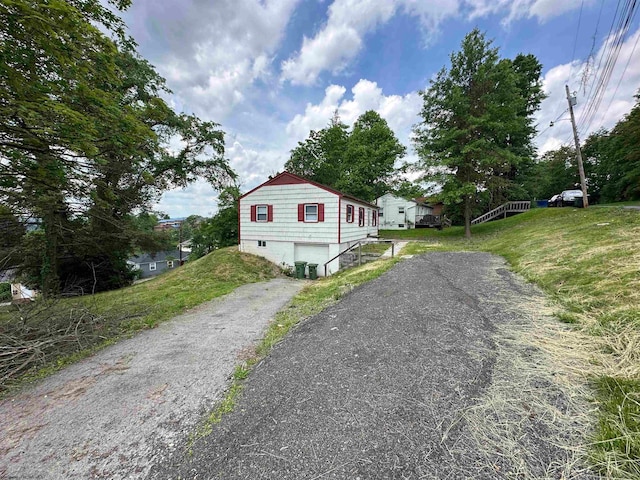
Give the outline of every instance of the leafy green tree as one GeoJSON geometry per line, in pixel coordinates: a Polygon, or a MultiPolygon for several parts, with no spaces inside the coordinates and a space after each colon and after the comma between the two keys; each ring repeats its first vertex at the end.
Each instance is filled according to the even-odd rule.
{"type": "Polygon", "coordinates": [[[599,193],[604,201],[623,201],[640,199],[640,147],[638,141],[640,137],[640,95],[636,95],[637,102],[633,109],[608,132],[604,129],[593,134],[586,140],[583,150],[585,161],[585,168],[591,191],[592,185],[597,189],[594,193],[599,193]]]}
{"type": "Polygon", "coordinates": [[[376,111],[367,111],[357,119],[348,138],[347,147],[344,153],[343,169],[336,185],[339,190],[353,195],[364,200],[371,201],[388,191],[396,177],[395,163],[406,154],[406,149],[399,141],[384,119],[376,111]]]}
{"type": "Polygon", "coordinates": [[[425,180],[436,181],[442,185],[442,197],[446,203],[462,203],[466,236],[471,237],[470,224],[481,191],[495,192],[505,188],[510,181],[507,175],[525,159],[527,147],[535,130],[531,125],[530,112],[536,102],[524,94],[522,85],[524,77],[514,65],[513,61],[500,59],[497,51],[479,30],[475,29],[463,39],[460,51],[450,55],[451,66],[440,71],[427,90],[420,92],[424,102],[421,113],[422,121],[414,127],[414,142],[425,172],[425,180]]]}
{"type": "Polygon", "coordinates": [[[336,112],[327,128],[319,131],[312,131],[307,139],[292,150],[290,158],[285,165],[286,170],[366,200],[371,201],[392,188],[397,179],[395,163],[406,154],[406,149],[398,140],[383,118],[375,111],[367,111],[357,119],[351,131],[340,120],[336,112]]]}
{"type": "Polygon", "coordinates": [[[327,127],[319,131],[311,131],[309,137],[303,142],[299,142],[297,147],[291,151],[290,159],[285,163],[285,169],[290,172],[331,187],[336,187],[344,167],[344,154],[349,139],[348,126],[342,122],[336,112],[327,127]]]}
{"type": "Polygon", "coordinates": [[[536,162],[532,168],[528,177],[525,181],[525,188],[530,191],[533,197],[539,199],[548,199],[564,190],[575,188],[579,181],[578,171],[576,161],[575,148],[564,146],[559,149],[547,152],[536,162]]]}
{"type": "MultiPolygon", "coordinates": [[[[126,269],[126,258],[139,240],[130,212],[149,205],[167,188],[185,185],[202,175],[217,187],[221,187],[235,177],[224,157],[223,133],[216,124],[173,112],[161,98],[166,91],[163,80],[148,63],[137,55],[120,19],[98,0],[51,0],[47,2],[10,0],[0,4],[0,55],[3,60],[0,64],[0,200],[16,213],[33,215],[41,220],[41,241],[29,242],[41,260],[30,265],[32,276],[45,295],[55,294],[69,282],[61,274],[62,263],[73,265],[87,264],[85,273],[77,271],[71,274],[92,281],[96,276],[96,265],[105,266],[99,274],[116,280],[105,285],[118,285],[117,277],[126,269]],[[177,153],[169,149],[169,140],[178,137],[185,146],[177,153]]],[[[118,9],[127,8],[129,1],[110,2],[118,9]]]]}
{"type": "Polygon", "coordinates": [[[239,187],[233,185],[222,190],[218,198],[218,203],[219,211],[213,218],[204,220],[199,225],[194,231],[192,238],[192,252],[190,256],[191,259],[199,258],[216,249],[238,244],[238,209],[240,193],[239,187]]]}

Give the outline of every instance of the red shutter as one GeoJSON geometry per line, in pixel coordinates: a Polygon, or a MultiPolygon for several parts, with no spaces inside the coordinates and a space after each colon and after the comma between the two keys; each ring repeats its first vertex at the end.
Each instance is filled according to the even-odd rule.
{"type": "Polygon", "coordinates": [[[318,204],[318,222],[324,222],[324,204],[318,204]]]}
{"type": "Polygon", "coordinates": [[[300,222],[304,222],[304,204],[298,204],[298,221],[300,222]]]}
{"type": "Polygon", "coordinates": [[[273,222],[273,205],[268,205],[267,208],[267,221],[269,222],[273,222]]]}
{"type": "Polygon", "coordinates": [[[251,205],[250,210],[251,208],[251,212],[250,214],[251,218],[251,222],[256,222],[257,220],[257,206],[255,205],[251,205]]]}

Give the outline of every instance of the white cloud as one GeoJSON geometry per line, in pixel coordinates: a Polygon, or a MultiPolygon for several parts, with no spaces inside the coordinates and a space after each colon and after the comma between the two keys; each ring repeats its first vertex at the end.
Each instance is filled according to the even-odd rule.
{"type": "MultiPolygon", "coordinates": [[[[364,47],[366,35],[387,22],[395,15],[401,12],[419,19],[423,34],[423,42],[426,46],[438,35],[441,23],[447,19],[463,16],[471,20],[493,14],[505,15],[502,23],[506,25],[517,19],[536,17],[541,23],[580,7],[582,0],[433,0],[429,1],[407,0],[335,0],[329,8],[327,21],[312,39],[304,35],[300,51],[281,63],[281,80],[297,85],[313,85],[323,71],[329,71],[335,74],[342,72],[364,47]]],[[[586,0],[589,4],[595,0],[586,0]]]]}
{"type": "Polygon", "coordinates": [[[304,114],[298,114],[287,124],[286,131],[293,145],[306,138],[311,130],[317,130],[327,126],[333,113],[337,110],[343,122],[351,126],[360,115],[369,110],[375,110],[384,118],[401,142],[408,146],[410,132],[411,128],[417,121],[422,102],[420,96],[416,93],[410,93],[404,96],[394,95],[387,96],[383,94],[382,89],[374,82],[362,78],[351,90],[352,99],[345,99],[346,87],[331,84],[325,91],[325,96],[319,104],[307,104],[304,114]]]}
{"type": "Polygon", "coordinates": [[[296,57],[290,58],[282,63],[282,79],[290,81],[294,84],[312,85],[322,71],[329,70],[336,73],[342,70],[352,58],[356,56],[363,47],[363,36],[378,25],[387,21],[394,15],[397,7],[396,2],[373,0],[335,0],[329,8],[328,20],[323,29],[313,38],[304,37],[302,47],[296,57]]]}
{"type": "Polygon", "coordinates": [[[225,0],[217,2],[184,2],[180,0],[164,0],[160,3],[147,0],[135,1],[125,17],[135,38],[146,40],[141,45],[141,53],[154,63],[178,98],[178,103],[187,105],[200,116],[220,122],[224,121],[234,107],[245,99],[247,91],[257,79],[269,77],[272,58],[281,41],[292,12],[299,0],[225,0]]]}
{"type": "Polygon", "coordinates": [[[418,18],[423,29],[425,44],[437,33],[440,24],[445,18],[458,14],[459,0],[433,0],[428,2],[412,0],[335,0],[329,9],[328,20],[321,30],[312,38],[304,37],[301,49],[297,54],[282,63],[282,80],[301,85],[309,85],[314,84],[322,71],[338,73],[345,69],[348,64],[363,48],[366,34],[375,30],[378,26],[387,22],[400,10],[418,18]]]}
{"type": "Polygon", "coordinates": [[[469,18],[472,19],[489,15],[506,13],[503,19],[503,24],[508,24],[515,20],[523,18],[531,18],[536,17],[541,24],[550,19],[561,15],[578,8],[583,4],[588,4],[593,3],[593,0],[564,0],[560,1],[556,0],[465,0],[466,5],[470,9],[469,18]]]}
{"type": "MultiPolygon", "coordinates": [[[[635,33],[627,38],[620,51],[617,62],[601,101],[600,107],[595,110],[595,115],[585,116],[588,106],[590,87],[595,78],[591,77],[586,90],[580,88],[581,79],[586,63],[576,62],[557,66],[548,71],[544,77],[544,88],[549,96],[541,105],[541,110],[537,116],[540,134],[536,140],[540,153],[555,149],[564,144],[574,144],[568,110],[563,114],[568,107],[565,89],[568,77],[571,92],[577,91],[577,104],[575,108],[576,119],[578,123],[580,140],[584,141],[590,134],[601,128],[611,129],[636,103],[634,96],[640,84],[640,45],[634,50],[640,36],[640,28],[635,33]],[[548,128],[550,121],[554,121],[554,127],[548,128]]],[[[598,59],[608,47],[610,39],[606,39],[595,58],[598,59]]]]}

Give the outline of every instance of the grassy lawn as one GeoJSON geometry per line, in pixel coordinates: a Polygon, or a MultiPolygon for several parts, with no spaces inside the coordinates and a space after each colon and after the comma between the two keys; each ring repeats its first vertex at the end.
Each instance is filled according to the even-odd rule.
{"type": "MultiPolygon", "coordinates": [[[[381,236],[389,236],[422,240],[409,245],[404,253],[418,253],[436,250],[475,250],[491,252],[505,257],[516,272],[538,285],[558,306],[558,318],[597,339],[598,351],[591,352],[593,359],[591,371],[584,372],[593,384],[599,413],[592,449],[592,462],[609,478],[640,478],[640,211],[623,209],[619,206],[602,206],[597,208],[582,209],[566,208],[537,209],[503,220],[472,226],[472,240],[464,240],[462,227],[453,227],[440,232],[436,230],[421,230],[381,232],[381,236]]],[[[569,350],[575,346],[565,345],[569,350]]]]}
{"type": "Polygon", "coordinates": [[[0,394],[23,381],[41,377],[90,354],[122,337],[143,329],[150,328],[192,307],[230,292],[241,285],[265,280],[275,277],[279,272],[277,267],[264,259],[238,252],[236,246],[216,251],[200,259],[149,281],[118,290],[99,294],[50,302],[38,302],[21,308],[11,307],[0,308],[0,336],[3,346],[3,355],[0,359],[0,394]]]}
{"type": "MultiPolygon", "coordinates": [[[[369,243],[362,246],[361,250],[363,253],[367,253],[372,254],[381,255],[387,250],[391,247],[391,243],[377,243],[369,243]]],[[[357,252],[357,249],[353,250],[357,252]]]]}

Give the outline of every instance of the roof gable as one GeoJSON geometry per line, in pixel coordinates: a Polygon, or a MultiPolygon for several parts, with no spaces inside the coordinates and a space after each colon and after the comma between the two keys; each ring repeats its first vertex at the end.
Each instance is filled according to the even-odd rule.
{"type": "Polygon", "coordinates": [[[241,196],[240,199],[245,197],[259,189],[266,186],[305,184],[309,184],[341,197],[347,198],[356,202],[370,206],[374,208],[379,208],[375,205],[350,195],[345,194],[339,191],[327,186],[311,180],[306,179],[297,175],[285,171],[270,179],[241,196]]]}

